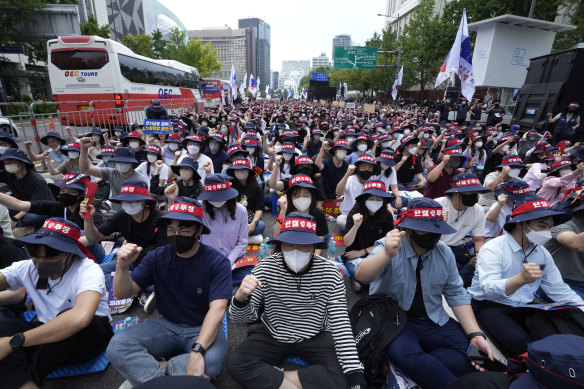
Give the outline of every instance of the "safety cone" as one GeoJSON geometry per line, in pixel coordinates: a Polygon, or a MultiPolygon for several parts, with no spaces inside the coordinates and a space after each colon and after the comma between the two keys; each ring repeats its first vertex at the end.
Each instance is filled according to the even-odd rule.
{"type": "Polygon", "coordinates": [[[55,129],[53,123],[52,119],[52,115],[50,115],[48,116],[49,124],[49,128],[50,130],[54,130],[55,129]]]}

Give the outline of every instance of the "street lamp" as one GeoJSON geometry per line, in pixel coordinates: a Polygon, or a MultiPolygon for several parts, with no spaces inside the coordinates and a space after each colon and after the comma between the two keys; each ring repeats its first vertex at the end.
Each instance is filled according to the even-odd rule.
{"type": "Polygon", "coordinates": [[[397,17],[391,16],[392,15],[382,14],[378,13],[377,16],[381,16],[383,17],[390,18],[399,19],[399,15],[398,13],[397,17]]]}

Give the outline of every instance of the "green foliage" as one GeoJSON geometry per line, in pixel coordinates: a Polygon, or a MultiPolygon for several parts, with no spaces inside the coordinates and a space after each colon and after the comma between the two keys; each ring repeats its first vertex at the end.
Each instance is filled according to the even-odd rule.
{"type": "Polygon", "coordinates": [[[87,22],[82,22],[80,25],[81,35],[96,35],[108,39],[110,38],[110,28],[107,24],[99,26],[96,18],[92,15],[88,17],[87,22]]]}
{"type": "Polygon", "coordinates": [[[166,52],[166,41],[164,40],[162,32],[158,28],[151,33],[151,45],[153,56],[158,59],[163,59],[167,57],[166,52]]]}
{"type": "Polygon", "coordinates": [[[217,50],[211,48],[211,42],[203,44],[201,39],[189,39],[186,32],[177,28],[172,28],[170,36],[166,48],[166,52],[168,59],[172,59],[197,68],[202,78],[209,77],[220,71],[222,63],[218,61],[217,50]]]}
{"type": "Polygon", "coordinates": [[[137,35],[127,35],[123,37],[122,44],[131,49],[134,53],[148,57],[152,58],[154,57],[152,43],[152,39],[150,35],[142,34],[137,35]]]}

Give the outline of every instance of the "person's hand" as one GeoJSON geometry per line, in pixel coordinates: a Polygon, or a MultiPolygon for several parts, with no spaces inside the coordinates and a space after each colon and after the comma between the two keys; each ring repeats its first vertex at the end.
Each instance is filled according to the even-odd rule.
{"type": "Polygon", "coordinates": [[[310,140],[310,136],[311,135],[307,134],[304,139],[304,144],[307,144],[310,140]]]}
{"type": "Polygon", "coordinates": [[[72,130],[71,127],[66,127],[65,129],[68,134],[70,135],[72,134],[72,130]]]}
{"type": "Polygon", "coordinates": [[[398,209],[402,208],[402,201],[401,196],[397,196],[395,199],[395,208],[398,209]]]}
{"type": "Polygon", "coordinates": [[[347,170],[347,174],[350,175],[354,173],[356,169],[356,166],[354,164],[350,164],[352,165],[349,165],[347,170]]]}
{"type": "Polygon", "coordinates": [[[476,266],[477,259],[477,255],[474,255],[473,257],[469,259],[469,264],[472,266],[476,266]]]}
{"type": "Polygon", "coordinates": [[[175,158],[176,160],[182,155],[182,151],[180,150],[176,150],[174,153],[175,158]]]}
{"type": "MultiPolygon", "coordinates": [[[[486,340],[486,339],[481,336],[475,336],[470,340],[470,344],[473,345],[481,350],[487,354],[488,358],[492,361],[494,361],[493,357],[493,353],[491,348],[489,344],[486,340]]],[[[473,362],[470,363],[478,370],[481,371],[485,371],[485,369],[473,362]]]]}
{"type": "Polygon", "coordinates": [[[576,167],[579,172],[583,172],[584,170],[584,162],[580,162],[576,167]]]}
{"type": "Polygon", "coordinates": [[[142,250],[142,247],[135,245],[137,244],[128,243],[123,245],[118,251],[116,257],[117,255],[117,265],[123,268],[128,268],[137,258],[142,250]]]}
{"type": "Polygon", "coordinates": [[[212,173],[211,168],[212,170],[212,163],[210,162],[206,162],[203,166],[204,169],[207,175],[211,174],[212,173]]]}
{"type": "Polygon", "coordinates": [[[366,256],[366,253],[364,256],[364,251],[362,250],[352,250],[344,253],[344,256],[350,259],[360,258],[366,256]]]}
{"type": "Polygon", "coordinates": [[[501,174],[504,176],[502,177],[506,177],[508,176],[511,169],[511,167],[509,166],[504,166],[502,169],[501,174]]]}
{"type": "Polygon", "coordinates": [[[447,165],[450,160],[451,156],[449,155],[444,155],[442,160],[445,165],[447,165]]]}
{"type": "Polygon", "coordinates": [[[282,195],[277,201],[277,202],[280,207],[280,214],[285,215],[287,207],[287,197],[286,195],[282,195]]]}
{"type": "Polygon", "coordinates": [[[11,226],[12,230],[16,229],[18,225],[18,220],[11,220],[11,226]]]}
{"type": "Polygon", "coordinates": [[[329,145],[328,141],[324,140],[326,141],[323,141],[321,146],[321,150],[328,151],[330,149],[330,145],[329,145]]]}
{"type": "Polygon", "coordinates": [[[497,201],[502,205],[503,205],[507,202],[508,196],[505,194],[501,194],[497,197],[497,201]]]}
{"type": "Polygon", "coordinates": [[[254,231],[256,227],[256,223],[252,222],[248,224],[248,235],[251,235],[254,231]]]}
{"type": "Polygon", "coordinates": [[[104,141],[106,144],[109,138],[109,134],[106,130],[103,134],[104,141]]]}
{"type": "Polygon", "coordinates": [[[46,151],[41,154],[41,157],[46,160],[50,160],[51,159],[50,152],[51,151],[46,151]]]}
{"type": "Polygon", "coordinates": [[[534,282],[538,279],[542,279],[542,272],[539,265],[535,263],[524,263],[521,270],[520,274],[520,278],[523,284],[529,284],[534,282]]]}
{"type": "Polygon", "coordinates": [[[550,118],[551,119],[553,115],[551,115],[553,114],[548,112],[547,114],[548,118],[550,118]]]}
{"type": "Polygon", "coordinates": [[[191,352],[189,360],[187,365],[186,372],[187,375],[201,377],[207,380],[211,379],[204,373],[205,363],[204,358],[201,353],[195,352],[191,352]]]}
{"type": "Polygon", "coordinates": [[[178,183],[174,182],[168,186],[164,189],[164,194],[167,198],[168,203],[171,204],[175,200],[179,193],[179,189],[177,184],[178,183]]]}
{"type": "Polygon", "coordinates": [[[393,258],[398,252],[401,246],[401,241],[404,235],[405,235],[405,231],[401,231],[401,232],[397,229],[393,229],[386,234],[385,241],[385,245],[384,249],[389,258],[393,258]]]}
{"type": "Polygon", "coordinates": [[[356,227],[360,227],[363,221],[363,215],[359,213],[357,213],[352,216],[353,222],[356,227]]]}
{"type": "Polygon", "coordinates": [[[26,149],[30,149],[32,146],[32,141],[26,141],[25,140],[24,145],[26,149]]]}
{"type": "Polygon", "coordinates": [[[164,161],[162,160],[157,160],[155,163],[155,175],[159,174],[164,164],[164,161]]]}
{"type": "Polygon", "coordinates": [[[447,209],[443,209],[443,213],[442,211],[443,216],[443,220],[446,222],[448,222],[448,218],[449,212],[447,209]]]}
{"type": "Polygon", "coordinates": [[[92,218],[93,218],[95,214],[95,207],[92,205],[88,205],[86,200],[80,203],[79,210],[79,214],[82,216],[87,213],[89,206],[90,216],[92,218]]]}
{"type": "Polygon", "coordinates": [[[80,145],[82,149],[87,149],[92,146],[93,146],[94,142],[93,142],[92,138],[88,137],[84,137],[80,139],[80,145]]]}
{"type": "Polygon", "coordinates": [[[251,274],[246,275],[237,291],[236,292],[234,297],[241,302],[245,302],[257,287],[261,287],[262,285],[261,281],[251,274]]]}
{"type": "Polygon", "coordinates": [[[283,156],[281,155],[277,155],[275,159],[276,165],[279,166],[281,165],[283,158],[283,156]]]}
{"type": "Polygon", "coordinates": [[[2,360],[12,353],[12,349],[9,344],[11,337],[4,337],[0,338],[0,360],[2,360]]]}

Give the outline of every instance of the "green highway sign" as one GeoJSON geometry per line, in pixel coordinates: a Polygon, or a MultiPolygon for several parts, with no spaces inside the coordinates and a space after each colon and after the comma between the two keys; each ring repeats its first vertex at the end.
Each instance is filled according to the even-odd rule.
{"type": "Polygon", "coordinates": [[[377,55],[378,47],[347,46],[334,46],[334,69],[349,69],[372,70],[376,69],[377,63],[377,55]]]}

